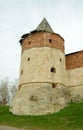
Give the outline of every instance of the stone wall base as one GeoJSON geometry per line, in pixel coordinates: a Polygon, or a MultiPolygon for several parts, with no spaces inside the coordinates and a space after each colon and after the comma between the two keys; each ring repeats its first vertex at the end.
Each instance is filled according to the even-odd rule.
{"type": "Polygon", "coordinates": [[[81,86],[72,86],[68,87],[68,89],[67,90],[70,96],[69,97],[70,101],[75,102],[82,102],[83,100],[83,85],[79,85],[81,86]]]}
{"type": "Polygon", "coordinates": [[[13,100],[12,104],[10,108],[10,110],[13,114],[22,115],[42,115],[50,113],[57,112],[61,109],[65,107],[67,103],[67,96],[66,87],[60,84],[43,83],[33,83],[31,84],[22,85],[20,89],[21,90],[18,90],[13,100]]]}
{"type": "Polygon", "coordinates": [[[20,89],[17,92],[13,100],[12,104],[10,108],[10,110],[13,114],[20,115],[43,115],[51,113],[57,112],[64,108],[66,106],[72,101],[74,102],[78,102],[83,101],[83,85],[75,87],[76,86],[71,87],[67,87],[63,85],[59,84],[43,83],[32,83],[30,84],[22,85],[20,89]]]}

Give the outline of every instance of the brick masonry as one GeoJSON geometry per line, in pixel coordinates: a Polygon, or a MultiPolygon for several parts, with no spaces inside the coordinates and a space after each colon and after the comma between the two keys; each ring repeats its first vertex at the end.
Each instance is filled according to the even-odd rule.
{"type": "Polygon", "coordinates": [[[73,69],[81,67],[83,67],[83,50],[81,51],[80,51],[66,55],[66,68],[69,69],[73,69]]]}
{"type": "Polygon", "coordinates": [[[34,34],[32,34],[30,35],[25,38],[22,43],[22,52],[27,49],[34,47],[52,47],[58,49],[60,49],[63,53],[64,51],[64,40],[59,34],[44,32],[38,32],[34,34]]]}

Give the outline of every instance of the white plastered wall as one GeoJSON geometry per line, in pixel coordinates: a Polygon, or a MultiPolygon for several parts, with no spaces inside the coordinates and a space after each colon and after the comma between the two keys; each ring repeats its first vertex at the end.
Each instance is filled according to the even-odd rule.
{"type": "Polygon", "coordinates": [[[67,79],[65,65],[65,57],[63,52],[62,52],[58,49],[46,47],[36,47],[38,48],[34,47],[36,48],[32,48],[24,51],[21,58],[21,72],[23,69],[23,74],[20,74],[20,84],[30,83],[34,82],[38,83],[36,82],[49,82],[65,84],[67,83],[67,79]],[[51,68],[54,67],[56,72],[51,72],[51,68]]]}

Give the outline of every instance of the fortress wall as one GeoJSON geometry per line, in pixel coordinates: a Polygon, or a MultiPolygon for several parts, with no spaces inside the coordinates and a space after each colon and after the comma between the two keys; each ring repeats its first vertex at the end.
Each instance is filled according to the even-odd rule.
{"type": "Polygon", "coordinates": [[[22,43],[22,52],[27,49],[35,47],[54,47],[52,48],[60,49],[63,53],[64,51],[64,39],[59,35],[54,33],[44,32],[39,32],[37,33],[31,34],[25,38],[24,39],[22,43]]]}
{"type": "Polygon", "coordinates": [[[72,101],[76,102],[83,101],[83,67],[80,67],[80,68],[69,70],[67,70],[67,75],[68,79],[66,80],[68,80],[67,85],[67,87],[68,85],[67,90],[69,94],[69,100],[72,101]]]}
{"type": "Polygon", "coordinates": [[[69,69],[73,69],[81,67],[83,67],[83,50],[78,52],[77,52],[66,55],[66,68],[69,69]]]}
{"type": "Polygon", "coordinates": [[[77,86],[70,87],[69,86],[68,91],[70,94],[70,101],[72,98],[72,101],[76,102],[74,101],[78,102],[79,101],[83,101],[83,85],[79,85],[77,86]]]}
{"type": "Polygon", "coordinates": [[[65,66],[65,59],[64,52],[63,54],[60,50],[53,48],[45,47],[41,47],[35,48],[37,47],[33,48],[32,48],[24,51],[21,58],[23,59],[21,59],[21,63],[20,80],[20,85],[23,84],[29,83],[40,82],[47,83],[45,82],[60,83],[65,84],[67,76],[66,78],[65,73],[66,73],[65,66]]]}
{"type": "Polygon", "coordinates": [[[80,68],[69,70],[67,70],[68,76],[68,85],[71,86],[77,86],[77,87],[81,85],[83,85],[83,67],[80,67],[80,68]]]}

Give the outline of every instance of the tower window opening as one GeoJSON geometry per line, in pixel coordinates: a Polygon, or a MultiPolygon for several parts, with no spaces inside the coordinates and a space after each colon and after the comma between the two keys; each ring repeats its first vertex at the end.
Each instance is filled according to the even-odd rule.
{"type": "Polygon", "coordinates": [[[27,60],[30,61],[30,57],[29,56],[27,60]]]}
{"type": "Polygon", "coordinates": [[[49,43],[52,43],[52,39],[49,39],[49,43]]]}
{"type": "Polygon", "coordinates": [[[60,63],[62,61],[61,57],[60,59],[60,63]]]}
{"type": "Polygon", "coordinates": [[[56,88],[56,85],[58,84],[52,83],[52,88],[56,88]]]}
{"type": "Polygon", "coordinates": [[[23,73],[23,68],[21,71],[21,76],[23,73]]]}
{"type": "Polygon", "coordinates": [[[28,43],[30,46],[31,42],[31,41],[29,41],[28,43]]]}
{"type": "Polygon", "coordinates": [[[51,70],[51,72],[56,73],[56,68],[52,67],[51,70]]]}
{"type": "Polygon", "coordinates": [[[19,87],[19,91],[21,87],[21,86],[20,84],[19,87]]]}

